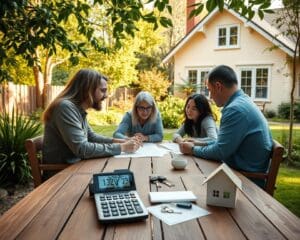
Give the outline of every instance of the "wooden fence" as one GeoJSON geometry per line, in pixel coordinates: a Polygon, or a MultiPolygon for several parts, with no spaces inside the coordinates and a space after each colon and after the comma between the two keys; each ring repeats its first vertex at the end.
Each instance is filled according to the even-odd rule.
{"type": "MultiPolygon", "coordinates": [[[[35,86],[21,85],[16,85],[10,82],[9,83],[0,85],[0,111],[1,113],[5,111],[11,112],[13,108],[18,109],[19,112],[22,112],[27,115],[31,114],[37,110],[36,101],[36,90],[35,86]]],[[[107,107],[112,106],[117,102],[121,102],[132,101],[132,98],[136,95],[137,91],[135,89],[121,88],[117,88],[114,94],[107,99],[103,105],[107,107]]],[[[62,90],[65,86],[49,86],[47,89],[48,101],[46,102],[51,102],[62,90]]]]}

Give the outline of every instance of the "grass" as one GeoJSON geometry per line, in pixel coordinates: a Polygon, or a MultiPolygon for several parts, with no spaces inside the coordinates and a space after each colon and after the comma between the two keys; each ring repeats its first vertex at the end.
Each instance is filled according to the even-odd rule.
{"type": "Polygon", "coordinates": [[[290,168],[282,164],[281,165],[277,179],[277,185],[276,183],[277,188],[274,197],[296,215],[300,218],[300,169],[290,168]]]}
{"type": "MultiPolygon", "coordinates": [[[[274,197],[292,212],[300,218],[300,169],[288,167],[283,164],[281,165],[277,179],[276,189],[274,197]]],[[[284,139],[287,139],[288,133],[288,126],[281,124],[270,124],[270,128],[272,133],[273,138],[277,140],[281,143],[283,143],[284,139]]],[[[116,129],[118,127],[114,125],[106,126],[92,125],[91,123],[92,128],[97,132],[103,135],[107,136],[111,136],[116,129]]],[[[164,129],[164,140],[171,140],[172,136],[176,129],[164,129]]],[[[300,141],[300,126],[294,126],[293,134],[294,140],[300,141]]]]}

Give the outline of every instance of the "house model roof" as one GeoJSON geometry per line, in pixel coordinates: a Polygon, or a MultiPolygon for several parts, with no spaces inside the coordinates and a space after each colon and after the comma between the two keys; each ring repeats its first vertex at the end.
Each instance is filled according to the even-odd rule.
{"type": "MultiPolygon", "coordinates": [[[[227,5],[224,5],[224,10],[230,13],[237,18],[243,22],[246,27],[250,27],[256,31],[271,42],[276,46],[277,46],[289,55],[289,56],[293,56],[293,50],[295,47],[295,42],[281,34],[279,29],[276,27],[272,25],[275,25],[268,21],[274,21],[267,16],[267,20],[263,19],[261,20],[256,14],[250,21],[237,12],[233,10],[228,8],[227,5]]],[[[180,40],[174,48],[169,51],[162,61],[164,63],[168,62],[189,40],[198,32],[205,32],[205,27],[206,23],[212,20],[214,16],[221,12],[217,9],[216,9],[206,15],[198,24],[197,23],[191,31],[180,40]]]]}
{"type": "Polygon", "coordinates": [[[211,179],[221,171],[223,171],[228,177],[236,186],[237,187],[241,190],[242,190],[242,183],[240,179],[234,173],[224,162],[222,165],[221,165],[211,173],[203,183],[203,184],[207,182],[211,179]]]}

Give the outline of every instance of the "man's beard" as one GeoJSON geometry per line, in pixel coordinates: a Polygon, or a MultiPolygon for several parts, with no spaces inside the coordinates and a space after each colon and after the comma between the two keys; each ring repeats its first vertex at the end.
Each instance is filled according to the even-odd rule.
{"type": "Polygon", "coordinates": [[[102,108],[102,100],[103,102],[102,98],[99,102],[94,101],[92,107],[94,109],[98,111],[100,111],[102,108]]]}

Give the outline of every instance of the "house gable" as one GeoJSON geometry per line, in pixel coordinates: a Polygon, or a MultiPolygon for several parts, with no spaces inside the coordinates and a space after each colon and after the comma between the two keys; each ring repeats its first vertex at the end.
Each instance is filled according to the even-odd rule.
{"type": "Polygon", "coordinates": [[[261,20],[255,15],[252,20],[248,21],[238,13],[225,7],[222,13],[217,9],[216,9],[210,13],[201,21],[194,27],[192,31],[183,38],[165,57],[162,62],[165,63],[168,61],[191,40],[194,36],[200,32],[206,34],[207,29],[209,29],[208,23],[212,21],[216,21],[215,17],[219,15],[223,15],[224,13],[228,13],[236,18],[245,27],[250,28],[258,33],[266,39],[273,45],[279,46],[279,48],[292,57],[293,53],[294,43],[280,34],[278,30],[270,25],[267,21],[261,20]]]}

